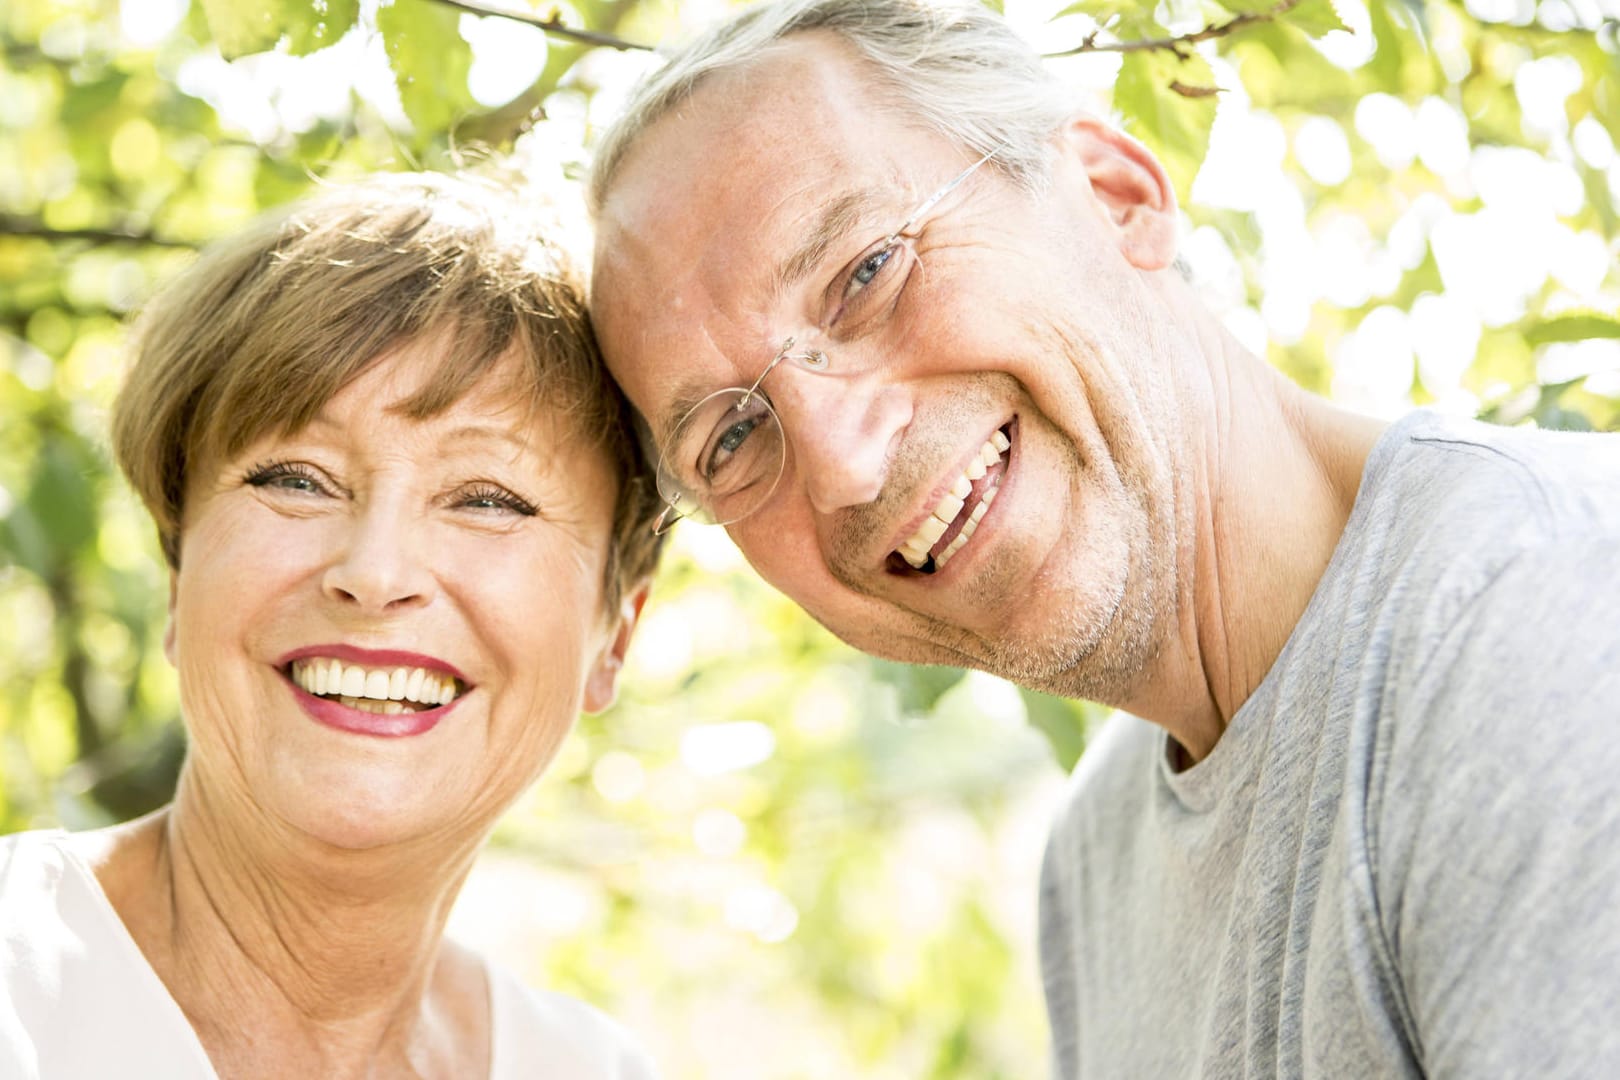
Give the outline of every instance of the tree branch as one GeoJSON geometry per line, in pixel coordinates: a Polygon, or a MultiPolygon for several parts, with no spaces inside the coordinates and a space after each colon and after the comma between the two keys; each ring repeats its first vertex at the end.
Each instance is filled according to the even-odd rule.
{"type": "Polygon", "coordinates": [[[475,15],[503,18],[539,28],[548,35],[585,45],[608,47],[621,51],[630,50],[653,51],[653,46],[630,41],[608,34],[566,26],[556,12],[544,17],[530,13],[463,0],[432,0],[437,3],[475,15]]]}
{"type": "Polygon", "coordinates": [[[113,228],[58,229],[51,228],[36,220],[10,215],[0,215],[0,236],[15,236],[40,238],[54,242],[85,241],[94,244],[131,244],[148,246],[195,249],[198,245],[194,242],[158,236],[147,232],[113,228]]]}
{"type": "Polygon", "coordinates": [[[1180,57],[1185,57],[1187,48],[1200,42],[1226,36],[1243,27],[1254,23],[1272,21],[1298,5],[1302,0],[1283,0],[1268,11],[1239,14],[1225,22],[1207,26],[1200,30],[1164,38],[1108,42],[1097,41],[1101,28],[1093,31],[1076,47],[1058,52],[1043,54],[1044,58],[1058,58],[1082,54],[1107,52],[1122,53],[1161,50],[1169,51],[1180,57]]]}
{"type": "MultiPolygon", "coordinates": [[[[543,71],[531,86],[505,105],[490,112],[471,117],[456,128],[455,136],[486,145],[501,146],[508,145],[544,117],[544,102],[589,46],[571,44],[549,50],[543,71]]],[[[575,0],[573,7],[580,18],[599,29],[594,33],[611,35],[633,10],[633,5],[615,0],[575,0]]]]}

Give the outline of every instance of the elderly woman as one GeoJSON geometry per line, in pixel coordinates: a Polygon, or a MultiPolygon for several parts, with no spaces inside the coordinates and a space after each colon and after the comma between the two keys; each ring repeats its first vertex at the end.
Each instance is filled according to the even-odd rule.
{"type": "Polygon", "coordinates": [[[494,821],[547,766],[580,710],[607,706],[656,555],[648,529],[655,512],[615,395],[603,376],[572,274],[514,199],[467,180],[387,177],[327,193],[214,249],[148,311],[113,426],[118,460],[154,516],[172,575],[166,653],[176,668],[190,747],[173,803],[146,818],[96,833],[28,833],[0,842],[0,1076],[25,1077],[647,1077],[652,1070],[617,1025],[581,1002],[532,990],[441,936],[454,899],[494,821]]]}

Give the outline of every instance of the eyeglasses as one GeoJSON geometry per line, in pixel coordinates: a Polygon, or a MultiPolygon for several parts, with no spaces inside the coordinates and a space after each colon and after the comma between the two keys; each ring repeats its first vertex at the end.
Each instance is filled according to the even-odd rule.
{"type": "MultiPolygon", "coordinates": [[[[766,377],[785,361],[813,374],[829,371],[829,359],[822,350],[796,348],[795,337],[788,337],[749,387],[727,387],[699,400],[674,426],[661,451],[656,476],[658,490],[666,505],[653,527],[660,535],[683,517],[704,524],[732,524],[763,506],[775,491],[786,460],[786,440],[778,416],[760,387],[766,377]]],[[[1007,146],[1003,143],[990,150],[932,194],[896,228],[860,254],[849,266],[840,301],[842,317],[856,324],[872,314],[890,310],[919,258],[908,231],[941,201],[1007,146]]]]}

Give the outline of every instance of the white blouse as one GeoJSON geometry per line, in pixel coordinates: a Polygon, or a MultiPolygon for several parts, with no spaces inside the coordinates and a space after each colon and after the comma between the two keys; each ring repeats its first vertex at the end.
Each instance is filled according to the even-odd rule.
{"type": "MultiPolygon", "coordinates": [[[[89,867],[70,850],[64,831],[44,831],[0,837],[0,1076],[17,1080],[99,1080],[109,1076],[163,1078],[167,1080],[217,1080],[217,1075],[189,1022],[125,928],[89,867]]],[[[648,1058],[617,1023],[589,1005],[560,994],[531,990],[505,969],[486,961],[492,1022],[491,1080],[653,1080],[656,1074],[648,1058]]]]}

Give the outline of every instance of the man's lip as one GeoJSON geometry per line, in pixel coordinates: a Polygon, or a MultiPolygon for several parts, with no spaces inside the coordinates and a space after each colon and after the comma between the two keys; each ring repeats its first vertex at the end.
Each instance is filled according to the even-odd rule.
{"type": "Polygon", "coordinates": [[[366,667],[378,668],[389,667],[420,667],[452,676],[465,686],[470,686],[470,681],[454,666],[438,658],[406,650],[374,649],[336,643],[307,646],[289,652],[280,658],[276,666],[284,671],[295,661],[313,657],[335,659],[366,667]]]}
{"type": "Polygon", "coordinates": [[[957,477],[962,474],[971,458],[989,438],[991,433],[1005,429],[1009,440],[1014,445],[1008,449],[1003,470],[1003,484],[1011,462],[1013,450],[1016,445],[1017,416],[1013,415],[994,426],[974,445],[973,451],[963,455],[956,464],[954,471],[946,473],[937,482],[920,511],[898,534],[892,541],[888,549],[881,554],[880,562],[885,569],[891,566],[890,558],[898,559],[897,551],[909,538],[913,536],[932,513],[957,477]]]}

